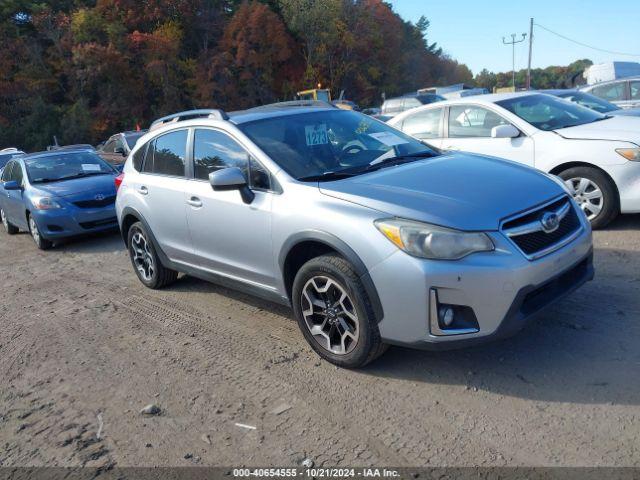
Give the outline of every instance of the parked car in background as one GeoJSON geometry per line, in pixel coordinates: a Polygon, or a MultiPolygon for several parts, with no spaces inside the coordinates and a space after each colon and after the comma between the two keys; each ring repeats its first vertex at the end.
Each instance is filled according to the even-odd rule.
{"type": "Polygon", "coordinates": [[[123,164],[129,154],[139,138],[146,133],[146,129],[139,131],[129,131],[118,133],[113,135],[107,140],[98,146],[97,153],[106,161],[113,165],[119,165],[123,164]]]}
{"type": "Polygon", "coordinates": [[[330,103],[337,107],[345,110],[349,110],[360,111],[360,109],[358,105],[354,102],[349,100],[339,99],[338,100],[334,100],[330,103]]]}
{"type": "Polygon", "coordinates": [[[394,98],[387,99],[382,105],[380,115],[387,118],[386,120],[393,117],[398,114],[410,109],[444,100],[445,98],[436,94],[412,94],[394,98]]]}
{"type": "Polygon", "coordinates": [[[520,92],[479,96],[443,102],[419,108],[394,117],[389,123],[403,131],[444,150],[460,150],[509,159],[561,177],[569,191],[589,218],[594,228],[604,227],[620,213],[640,213],[640,117],[606,116],[576,104],[541,93],[520,92]]]}
{"type": "Polygon", "coordinates": [[[14,234],[21,230],[29,231],[39,249],[49,249],[56,240],[68,237],[117,228],[117,221],[114,207],[116,190],[114,182],[117,172],[94,152],[86,149],[63,149],[25,155],[10,160],[0,178],[0,214],[5,231],[9,234],[14,234]]]}
{"type": "Polygon", "coordinates": [[[631,77],[629,78],[619,79],[585,86],[580,88],[581,91],[597,96],[622,108],[640,108],[640,77],[631,77]]]}
{"type": "Polygon", "coordinates": [[[614,104],[588,93],[575,89],[558,89],[554,90],[544,90],[540,92],[556,96],[573,102],[585,107],[606,115],[640,116],[640,108],[632,108],[624,109],[614,104]]]}
{"type": "Polygon", "coordinates": [[[23,155],[25,152],[22,151],[16,148],[6,148],[1,150],[0,151],[0,173],[7,163],[13,158],[23,155]]]}
{"type": "Polygon", "coordinates": [[[321,357],[343,367],[360,367],[384,353],[386,343],[436,349],[460,347],[514,334],[534,312],[586,282],[593,276],[591,230],[588,222],[557,178],[517,164],[469,154],[442,153],[362,113],[298,102],[298,106],[278,104],[229,114],[216,110],[180,113],[167,117],[137,143],[125,165],[115,207],[133,268],[140,281],[149,288],[160,288],[176,280],[179,272],[231,286],[292,307],[304,337],[321,357]]]}

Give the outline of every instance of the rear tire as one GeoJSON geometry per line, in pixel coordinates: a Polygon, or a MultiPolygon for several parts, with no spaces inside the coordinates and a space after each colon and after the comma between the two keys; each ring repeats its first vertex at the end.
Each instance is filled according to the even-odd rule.
{"type": "Polygon", "coordinates": [[[301,267],[294,280],[292,291],[292,302],[295,315],[303,335],[312,348],[324,359],[340,367],[351,368],[363,367],[383,354],[388,347],[382,341],[370,300],[362,283],[353,266],[345,259],[336,255],[324,255],[310,260],[301,267]]]}
{"type": "Polygon", "coordinates": [[[614,184],[608,176],[600,170],[589,167],[573,167],[559,173],[559,175],[563,180],[572,193],[574,199],[587,216],[594,230],[603,228],[616,218],[620,211],[618,194],[614,184]]]}
{"type": "Polygon", "coordinates": [[[29,214],[28,217],[29,230],[36,246],[41,250],[48,250],[53,246],[53,242],[43,237],[38,227],[34,217],[29,214]]]}
{"type": "Polygon", "coordinates": [[[0,208],[0,215],[3,226],[5,230],[8,235],[14,235],[18,233],[19,229],[15,226],[13,225],[9,222],[3,209],[0,208]]]}
{"type": "Polygon", "coordinates": [[[137,222],[130,226],[127,236],[127,244],[132,265],[140,281],[146,286],[152,289],[160,289],[174,282],[178,276],[178,272],[167,268],[161,263],[149,234],[142,222],[137,222]]]}

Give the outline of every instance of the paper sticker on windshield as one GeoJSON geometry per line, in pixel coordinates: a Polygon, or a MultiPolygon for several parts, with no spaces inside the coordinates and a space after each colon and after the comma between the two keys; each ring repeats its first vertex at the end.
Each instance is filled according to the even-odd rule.
{"type": "Polygon", "coordinates": [[[92,172],[101,171],[101,166],[97,164],[81,164],[82,170],[86,172],[92,172]]]}
{"type": "Polygon", "coordinates": [[[329,142],[327,131],[326,124],[318,124],[314,125],[309,125],[305,126],[305,130],[306,144],[310,146],[326,144],[329,142]]]}
{"type": "Polygon", "coordinates": [[[380,132],[374,133],[369,134],[369,136],[382,143],[388,146],[392,146],[409,143],[408,141],[391,132],[380,132]]]}

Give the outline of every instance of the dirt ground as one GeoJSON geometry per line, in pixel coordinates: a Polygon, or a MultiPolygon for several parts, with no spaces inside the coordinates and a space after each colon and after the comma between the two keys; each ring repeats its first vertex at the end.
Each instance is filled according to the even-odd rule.
{"type": "Polygon", "coordinates": [[[319,360],[305,343],[289,310],[186,276],[164,291],[148,291],[137,281],[118,234],[69,242],[48,252],[39,252],[27,234],[0,237],[0,466],[178,466],[182,465],[259,466],[297,465],[308,456],[319,466],[505,466],[640,466],[640,216],[626,216],[605,231],[595,233],[596,279],[549,309],[515,338],[467,350],[431,353],[392,347],[379,361],[360,371],[341,370],[319,360]],[[154,402],[162,409],[159,416],[142,416],[139,409],[154,402]]]}

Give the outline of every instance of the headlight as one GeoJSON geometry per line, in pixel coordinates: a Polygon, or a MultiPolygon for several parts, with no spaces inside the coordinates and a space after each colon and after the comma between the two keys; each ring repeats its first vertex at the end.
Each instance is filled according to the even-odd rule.
{"type": "Polygon", "coordinates": [[[62,208],[60,204],[57,201],[50,197],[35,197],[31,199],[35,208],[39,210],[46,210],[62,208]]]}
{"type": "Polygon", "coordinates": [[[640,148],[636,147],[637,148],[622,148],[616,149],[616,152],[625,158],[630,161],[640,161],[640,148]]]}
{"type": "Polygon", "coordinates": [[[423,258],[445,260],[456,260],[475,252],[492,251],[496,248],[490,238],[485,233],[464,232],[433,225],[401,219],[386,219],[374,221],[375,225],[393,244],[410,255],[423,258]]]}

